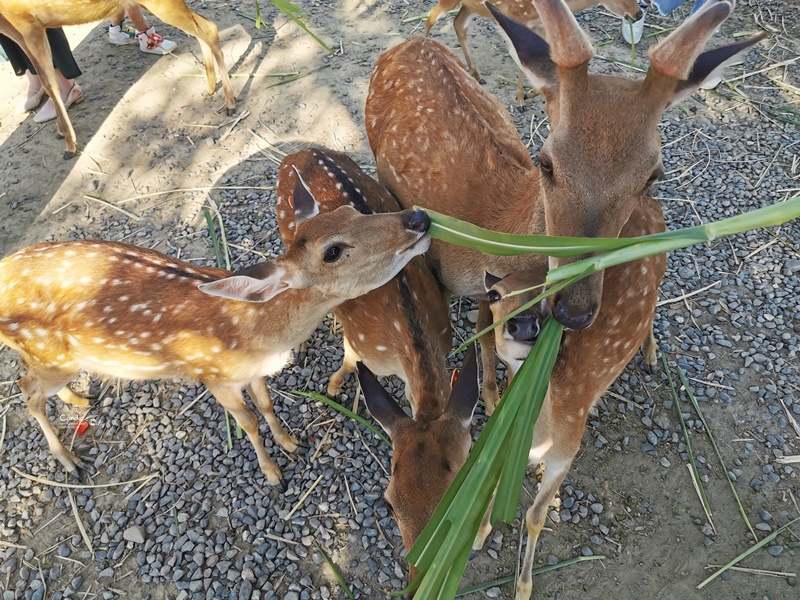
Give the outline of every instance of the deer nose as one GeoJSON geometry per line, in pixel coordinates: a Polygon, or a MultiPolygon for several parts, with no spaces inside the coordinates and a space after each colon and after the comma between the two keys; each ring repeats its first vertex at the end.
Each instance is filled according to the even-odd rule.
{"type": "Polygon", "coordinates": [[[408,230],[420,232],[425,232],[429,229],[431,222],[430,218],[426,212],[420,209],[411,211],[407,217],[405,225],[408,230]]]}
{"type": "Polygon", "coordinates": [[[511,318],[507,322],[506,329],[514,340],[524,342],[534,342],[538,336],[540,329],[540,325],[538,319],[535,315],[527,314],[523,314],[511,318]]]}
{"type": "Polygon", "coordinates": [[[557,300],[552,310],[553,317],[568,329],[579,330],[587,328],[593,322],[596,311],[596,307],[591,308],[589,311],[575,313],[564,303],[557,300]]]}

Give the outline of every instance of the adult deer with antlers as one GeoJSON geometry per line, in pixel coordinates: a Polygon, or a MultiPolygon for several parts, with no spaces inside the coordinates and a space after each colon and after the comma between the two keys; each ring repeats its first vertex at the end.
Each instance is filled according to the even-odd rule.
{"type": "MultiPolygon", "coordinates": [[[[660,142],[656,127],[664,110],[682,100],[763,35],[702,53],[706,41],[733,10],[733,2],[713,0],[650,51],[651,66],[644,81],[588,73],[588,64],[594,51],[563,0],[534,0],[534,4],[549,35],[550,45],[531,31],[493,10],[529,79],[542,90],[552,127],[534,166],[503,106],[477,84],[448,50],[429,40],[417,37],[383,54],[372,76],[366,110],[366,126],[381,180],[405,207],[417,203],[498,232],[588,237],[632,236],[665,230],[661,209],[647,191],[662,172],[660,142]]],[[[589,276],[552,296],[545,309],[572,331],[566,334],[534,438],[538,441],[530,458],[546,463],[542,487],[526,517],[529,539],[516,598],[530,597],[533,551],[545,514],[578,449],[589,408],[622,369],[648,334],[665,261],[662,255],[589,276]],[[609,339],[619,352],[605,356],[609,339]]],[[[503,277],[522,269],[545,269],[545,261],[536,257],[493,257],[434,241],[427,258],[441,282],[453,293],[483,299],[485,271],[503,277]]],[[[495,375],[484,355],[484,383],[495,375]]],[[[548,260],[551,267],[574,262],[577,258],[548,260]]],[[[487,303],[481,305],[486,323],[487,303]]]]}
{"type": "MultiPolygon", "coordinates": [[[[42,81],[45,90],[55,104],[58,122],[58,133],[66,139],[65,160],[74,157],[77,151],[76,136],[60,94],[55,78],[51,52],[45,29],[88,23],[110,18],[138,2],[130,0],[0,0],[0,31],[18,44],[29,57],[42,81]]],[[[209,95],[213,94],[216,86],[215,62],[220,74],[225,97],[225,106],[230,116],[235,108],[235,97],[225,64],[219,41],[218,28],[214,23],[192,11],[186,4],[185,0],[146,0],[140,3],[163,21],[180,29],[198,39],[202,50],[209,95]]]]}
{"type": "MultiPolygon", "coordinates": [[[[470,22],[476,14],[491,19],[491,14],[484,0],[438,0],[438,4],[430,11],[426,21],[424,35],[426,36],[441,16],[461,2],[461,7],[452,23],[466,60],[468,69],[479,82],[483,80],[470,54],[467,43],[467,32],[470,22]]],[[[546,40],[546,32],[535,6],[532,0],[496,0],[492,6],[512,19],[524,25],[546,40]]],[[[599,3],[619,17],[628,17],[635,21],[641,17],[641,9],[636,0],[604,0],[600,3],[595,0],[566,0],[567,6],[574,14],[599,3]]],[[[518,106],[523,106],[525,97],[524,76],[521,69],[518,74],[517,101],[518,106]]]]}
{"type": "Polygon", "coordinates": [[[202,382],[246,431],[270,485],[280,482],[280,473],[259,439],[258,420],[245,404],[241,389],[246,387],[259,411],[264,415],[277,442],[291,452],[297,443],[279,426],[263,376],[277,373],[286,363],[295,345],[306,339],[326,314],[339,304],[388,282],[411,258],[427,250],[429,220],[423,211],[407,210],[399,213],[364,215],[347,206],[318,216],[318,205],[302,188],[293,195],[298,224],[295,244],[282,257],[232,273],[222,269],[193,266],[151,250],[114,242],[94,241],[42,244],[22,250],[0,261],[0,341],[19,353],[27,373],[18,381],[30,411],[42,429],[52,453],[73,476],[81,460],[62,445],[45,412],[47,398],[56,393],[64,401],[85,406],[87,402],[65,387],[82,369],[125,379],[183,378],[202,382]]]}
{"type": "MultiPolygon", "coordinates": [[[[451,392],[444,358],[452,346],[448,298],[423,261],[415,257],[392,281],[360,297],[343,303],[333,311],[342,326],[345,351],[343,367],[331,376],[327,394],[334,396],[339,393],[345,376],[356,369],[368,409],[389,435],[393,443],[391,478],[386,495],[408,550],[428,521],[432,511],[465,460],[471,443],[470,428],[472,414],[478,400],[477,366],[474,349],[465,359],[462,373],[451,392]],[[404,381],[412,412],[410,418],[376,379],[375,374],[383,376],[396,375],[404,381]]],[[[280,232],[288,247],[295,240],[294,191],[300,186],[314,195],[322,212],[349,205],[364,213],[398,211],[402,209],[388,190],[366,174],[345,154],[322,148],[310,148],[286,156],[279,167],[276,210],[280,232]]]]}

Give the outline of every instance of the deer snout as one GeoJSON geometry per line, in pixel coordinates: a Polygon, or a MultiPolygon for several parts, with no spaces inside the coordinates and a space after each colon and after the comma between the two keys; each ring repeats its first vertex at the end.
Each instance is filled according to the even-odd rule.
{"type": "Polygon", "coordinates": [[[515,341],[529,343],[534,343],[539,335],[540,329],[540,323],[537,315],[531,314],[520,314],[508,320],[506,324],[506,331],[515,341]]]}
{"type": "Polygon", "coordinates": [[[404,221],[405,229],[422,233],[427,232],[431,224],[430,218],[424,210],[418,209],[409,211],[404,221]]]}
{"type": "Polygon", "coordinates": [[[572,306],[561,298],[557,298],[554,303],[551,311],[555,319],[565,327],[569,329],[578,330],[585,329],[591,325],[596,315],[597,309],[596,305],[592,306],[588,309],[579,309],[572,306]]]}

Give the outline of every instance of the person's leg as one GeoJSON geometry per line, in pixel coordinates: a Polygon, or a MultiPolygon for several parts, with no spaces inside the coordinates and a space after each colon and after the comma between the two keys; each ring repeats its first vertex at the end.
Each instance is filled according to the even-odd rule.
{"type": "Polygon", "coordinates": [[[661,15],[666,15],[673,11],[687,0],[651,0],[651,5],[656,7],[661,15]]]}
{"type": "Polygon", "coordinates": [[[164,38],[156,33],[154,27],[150,26],[145,18],[139,5],[134,5],[128,8],[127,13],[136,30],[136,37],[139,42],[140,51],[151,54],[163,55],[171,52],[175,50],[178,45],[174,42],[164,38]]]}
{"type": "Polygon", "coordinates": [[[121,10],[112,16],[110,25],[108,29],[110,42],[115,45],[123,45],[134,44],[136,43],[135,34],[135,30],[129,26],[123,28],[123,23],[125,16],[125,10],[121,10]]]}
{"type": "MultiPolygon", "coordinates": [[[[74,78],[66,78],[59,68],[55,68],[55,77],[62,100],[67,110],[71,105],[81,103],[84,98],[81,87],[77,83],[74,78]]],[[[56,118],[55,102],[49,97],[41,110],[34,116],[34,122],[39,123],[47,122],[56,118]]]]}

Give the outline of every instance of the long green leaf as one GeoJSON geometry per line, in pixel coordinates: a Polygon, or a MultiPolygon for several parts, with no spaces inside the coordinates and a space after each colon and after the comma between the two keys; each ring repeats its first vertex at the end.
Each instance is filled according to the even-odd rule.
{"type": "Polygon", "coordinates": [[[382,440],[391,448],[393,443],[379,430],[365,419],[336,402],[327,397],[317,393],[294,390],[292,393],[312,399],[323,403],[333,408],[337,411],[354,420],[368,428],[378,437],[382,440]]]}
{"type": "Polygon", "coordinates": [[[346,583],[342,574],[338,567],[335,564],[327,553],[316,540],[315,544],[325,561],[333,572],[335,577],[345,593],[350,600],[355,600],[355,596],[346,583]]]}
{"type": "Polygon", "coordinates": [[[758,539],[754,529],[750,522],[742,505],[738,494],[726,466],[719,448],[708,424],[701,410],[691,387],[688,382],[682,369],[678,365],[677,369],[679,377],[690,400],[704,427],[704,429],[709,438],[722,467],[729,486],[733,494],[740,513],[753,538],[757,541],[758,539]]]}
{"type": "MultiPolygon", "coordinates": [[[[420,600],[450,599],[454,597],[474,540],[497,483],[506,469],[516,470],[515,476],[505,476],[506,482],[497,491],[504,504],[509,504],[512,497],[514,509],[518,501],[524,468],[520,477],[518,465],[527,463],[533,421],[529,417],[534,410],[527,406],[535,400],[530,397],[538,387],[543,399],[549,379],[549,369],[555,361],[563,328],[551,318],[546,321],[539,339],[481,434],[467,461],[437,508],[427,526],[408,555],[407,560],[419,568],[417,576],[403,593],[417,589],[416,598],[420,600]],[[537,373],[537,364],[545,366],[545,373],[537,373]],[[541,380],[538,386],[532,383],[538,375],[541,380]],[[512,440],[519,440],[518,446],[513,445],[512,440]]],[[[511,510],[500,516],[509,523],[513,519],[515,510],[511,510]]]]}
{"type": "Polygon", "coordinates": [[[454,244],[471,248],[487,254],[504,256],[535,253],[558,257],[570,257],[593,252],[606,252],[601,255],[579,261],[551,270],[548,275],[548,282],[560,281],[580,274],[596,272],[614,265],[714,240],[754,229],[778,225],[800,217],[800,196],[789,200],[712,223],[633,238],[582,238],[533,235],[529,236],[494,232],[425,208],[432,221],[429,233],[432,237],[454,244]]]}
{"type": "Polygon", "coordinates": [[[716,222],[694,227],[666,232],[659,234],[630,239],[638,242],[630,247],[611,251],[605,254],[565,265],[549,271],[547,278],[548,283],[564,280],[580,274],[597,272],[622,263],[672,251],[701,243],[709,242],[725,237],[764,227],[775,226],[800,217],[800,195],[790,200],[716,222]]]}
{"type": "Polygon", "coordinates": [[[728,569],[762,547],[764,546],[774,539],[782,532],[800,520],[799,516],[784,525],[771,534],[752,546],[747,550],[739,555],[721,568],[698,585],[695,589],[701,589],[728,569]]]}
{"type": "MultiPolygon", "coordinates": [[[[301,11],[299,7],[288,0],[269,0],[272,4],[300,27],[331,55],[333,54],[332,49],[308,28],[304,21],[308,19],[301,11]]],[[[260,18],[260,14],[257,18],[260,18]]]]}
{"type": "Polygon", "coordinates": [[[508,452],[500,479],[492,513],[492,521],[499,520],[510,523],[515,515],[525,471],[528,464],[528,456],[532,441],[534,425],[546,397],[551,373],[556,361],[562,337],[563,327],[550,316],[545,322],[543,329],[533,349],[512,381],[506,393],[512,403],[520,405],[510,447],[513,451],[523,448],[525,452],[515,451],[508,452]]]}

